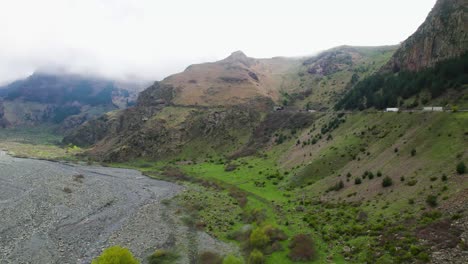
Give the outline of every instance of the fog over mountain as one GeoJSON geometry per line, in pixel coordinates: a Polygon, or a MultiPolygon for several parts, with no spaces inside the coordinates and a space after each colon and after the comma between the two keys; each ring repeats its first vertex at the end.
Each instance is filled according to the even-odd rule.
{"type": "Polygon", "coordinates": [[[434,4],[435,0],[396,1],[378,0],[346,1],[342,0],[322,1],[294,1],[294,5],[287,1],[225,1],[203,0],[199,1],[101,0],[46,0],[40,1],[26,0],[0,2],[0,81],[0,85],[29,75],[40,67],[64,68],[70,73],[93,74],[115,79],[141,79],[154,80],[182,70],[189,64],[222,59],[235,50],[242,50],[251,57],[296,56],[307,55],[338,45],[372,45],[397,44],[414,32],[434,4]]]}

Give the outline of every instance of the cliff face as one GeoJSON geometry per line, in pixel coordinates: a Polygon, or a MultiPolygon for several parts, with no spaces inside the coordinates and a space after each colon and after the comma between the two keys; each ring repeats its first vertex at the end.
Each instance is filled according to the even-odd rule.
{"type": "Polygon", "coordinates": [[[417,71],[424,68],[433,66],[440,61],[459,56],[466,52],[468,48],[468,1],[464,0],[438,0],[434,7],[422,25],[417,30],[414,34],[404,41],[391,59],[382,70],[387,71],[397,72],[401,70],[417,71]]]}
{"type": "Polygon", "coordinates": [[[0,128],[4,128],[8,126],[9,124],[8,120],[6,119],[5,114],[3,102],[0,98],[0,128]]]}

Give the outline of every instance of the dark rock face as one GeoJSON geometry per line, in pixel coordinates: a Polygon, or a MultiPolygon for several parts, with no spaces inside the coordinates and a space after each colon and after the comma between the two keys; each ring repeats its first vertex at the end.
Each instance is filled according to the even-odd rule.
{"type": "Polygon", "coordinates": [[[73,144],[81,146],[87,146],[94,145],[89,154],[96,159],[108,161],[123,161],[141,157],[156,159],[166,157],[179,152],[185,145],[194,140],[205,140],[213,148],[226,146],[226,142],[234,142],[238,139],[230,134],[240,131],[252,131],[260,121],[261,117],[260,111],[268,111],[274,103],[263,98],[253,98],[251,102],[242,105],[222,108],[217,107],[211,108],[204,107],[196,108],[188,115],[180,125],[176,127],[170,126],[165,123],[152,118],[168,106],[184,108],[186,106],[178,106],[173,104],[173,87],[157,82],[139,95],[138,101],[135,107],[104,115],[96,119],[88,121],[65,137],[63,141],[67,144],[73,144]]]}
{"type": "Polygon", "coordinates": [[[338,49],[330,51],[324,52],[317,56],[304,61],[302,65],[309,66],[308,73],[312,74],[316,74],[320,75],[325,76],[335,73],[341,70],[344,65],[350,66],[353,64],[352,57],[350,52],[356,52],[350,47],[343,47],[338,49]]]}
{"type": "Polygon", "coordinates": [[[5,127],[9,126],[9,122],[6,118],[5,116],[4,109],[3,101],[0,98],[0,126],[1,128],[5,128],[5,127]]]}
{"type": "Polygon", "coordinates": [[[403,42],[390,61],[382,70],[396,72],[402,70],[417,71],[424,68],[433,66],[438,62],[451,58],[460,56],[468,50],[468,14],[466,10],[468,9],[468,1],[464,0],[438,0],[436,4],[424,22],[413,35],[403,42]]]}
{"type": "Polygon", "coordinates": [[[139,94],[137,102],[137,106],[142,107],[147,107],[156,106],[167,105],[171,104],[174,97],[174,91],[173,87],[168,85],[164,85],[159,82],[155,82],[154,84],[143,91],[139,94]]]}

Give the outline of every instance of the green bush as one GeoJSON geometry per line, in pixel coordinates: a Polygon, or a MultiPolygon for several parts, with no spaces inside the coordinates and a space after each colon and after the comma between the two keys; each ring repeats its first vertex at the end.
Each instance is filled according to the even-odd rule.
{"type": "Polygon", "coordinates": [[[436,207],[438,203],[437,200],[437,196],[433,195],[428,195],[427,199],[426,197],[426,202],[429,206],[434,207],[436,207]]]}
{"type": "Polygon", "coordinates": [[[358,185],[362,183],[362,182],[361,178],[357,177],[356,179],[355,177],[355,184],[358,185]]]}
{"type": "Polygon", "coordinates": [[[269,238],[266,234],[262,228],[256,227],[252,232],[249,239],[250,243],[251,246],[255,248],[260,248],[260,249],[264,247],[268,244],[269,240],[269,238]]]}
{"type": "Polygon", "coordinates": [[[441,181],[447,181],[448,179],[447,175],[445,174],[443,174],[441,179],[443,180],[441,181]]]}
{"type": "Polygon", "coordinates": [[[417,150],[413,149],[411,151],[411,156],[415,156],[416,155],[416,151],[417,150]]]}
{"type": "Polygon", "coordinates": [[[222,263],[223,264],[244,264],[244,261],[240,258],[238,258],[232,255],[229,255],[225,257],[222,263]]]}
{"type": "Polygon", "coordinates": [[[126,248],[125,248],[118,246],[113,246],[104,250],[101,255],[92,261],[92,264],[123,264],[121,263],[130,264],[139,264],[139,260],[135,259],[131,252],[126,248]]]}
{"type": "Polygon", "coordinates": [[[249,264],[263,264],[264,262],[264,257],[262,252],[256,249],[255,249],[250,253],[249,260],[249,264]]]}
{"type": "Polygon", "coordinates": [[[385,176],[382,182],[382,186],[384,187],[388,187],[392,185],[393,183],[392,179],[390,177],[386,176],[386,178],[385,176]]]}
{"type": "Polygon", "coordinates": [[[460,173],[460,175],[465,173],[466,171],[466,166],[464,162],[461,162],[457,164],[456,170],[459,175],[460,173]]]}

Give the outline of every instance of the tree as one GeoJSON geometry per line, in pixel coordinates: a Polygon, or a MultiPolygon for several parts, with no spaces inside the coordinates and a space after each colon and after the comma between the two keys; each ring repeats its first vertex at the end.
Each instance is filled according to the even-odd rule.
{"type": "Polygon", "coordinates": [[[126,248],[125,248],[118,246],[113,246],[104,250],[101,255],[92,261],[92,264],[139,264],[139,261],[133,257],[132,253],[126,248]]]}
{"type": "Polygon", "coordinates": [[[411,151],[411,156],[415,156],[416,155],[416,151],[417,150],[413,149],[411,151]]]}
{"type": "Polygon", "coordinates": [[[460,173],[460,175],[465,173],[466,171],[466,166],[464,162],[461,162],[457,164],[456,170],[459,175],[460,173]]]}
{"type": "Polygon", "coordinates": [[[355,177],[355,184],[358,185],[362,183],[362,182],[361,178],[357,177],[356,179],[355,177]]]}
{"type": "Polygon", "coordinates": [[[392,185],[393,183],[392,179],[390,177],[386,176],[386,178],[385,176],[382,182],[382,186],[384,187],[388,187],[392,185]]]}

